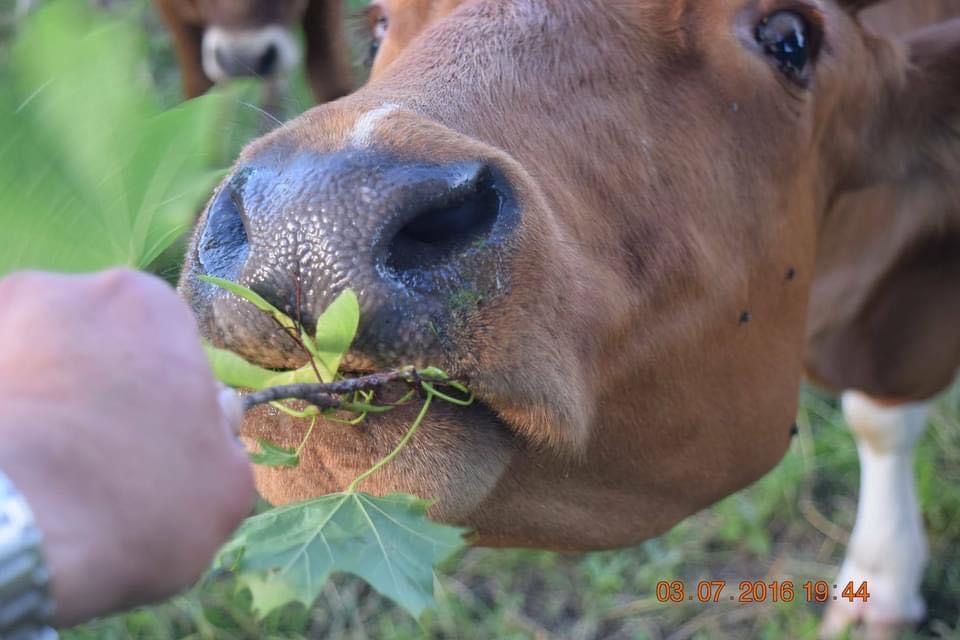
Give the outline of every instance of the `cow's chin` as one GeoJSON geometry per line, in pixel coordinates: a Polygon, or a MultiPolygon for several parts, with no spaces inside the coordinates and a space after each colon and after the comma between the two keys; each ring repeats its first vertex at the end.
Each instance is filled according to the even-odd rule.
{"type": "MultiPolygon", "coordinates": [[[[365,481],[359,489],[372,494],[410,493],[435,502],[429,512],[435,519],[455,523],[468,523],[470,515],[495,488],[519,444],[513,431],[483,402],[479,400],[469,407],[462,407],[435,400],[411,443],[392,461],[365,481]]],[[[351,425],[324,419],[319,420],[305,445],[298,468],[279,468],[255,467],[258,490],[265,499],[275,505],[305,500],[344,490],[353,480],[392,451],[414,422],[422,404],[422,400],[414,400],[387,413],[369,415],[359,424],[351,425]]],[[[261,407],[249,413],[241,436],[248,447],[255,451],[259,438],[286,447],[297,447],[303,440],[311,421],[289,416],[271,407],[261,407]]]]}

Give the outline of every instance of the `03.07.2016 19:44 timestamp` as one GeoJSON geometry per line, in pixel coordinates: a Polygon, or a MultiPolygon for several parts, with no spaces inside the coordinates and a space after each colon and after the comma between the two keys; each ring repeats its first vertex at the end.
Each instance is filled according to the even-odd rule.
{"type": "Polygon", "coordinates": [[[687,585],[684,581],[661,581],[657,583],[655,594],[658,601],[662,603],[681,603],[686,602],[717,603],[726,601],[746,604],[803,601],[810,603],[825,603],[829,601],[846,600],[850,602],[868,602],[870,596],[868,583],[851,581],[845,584],[832,584],[822,580],[805,582],[797,584],[790,580],[772,581],[740,581],[735,588],[725,580],[700,581],[687,585]]]}

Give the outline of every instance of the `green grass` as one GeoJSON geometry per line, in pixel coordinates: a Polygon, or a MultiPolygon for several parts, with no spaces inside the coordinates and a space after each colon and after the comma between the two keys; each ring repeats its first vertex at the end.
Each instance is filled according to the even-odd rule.
{"type": "MultiPolygon", "coordinates": [[[[858,468],[855,448],[833,401],[806,389],[799,418],[800,433],[781,465],[757,484],[688,519],[663,536],[631,549],[574,556],[543,552],[472,549],[448,564],[437,580],[438,609],[425,618],[422,628],[359,581],[342,576],[330,584],[313,612],[291,607],[259,627],[251,620],[242,597],[230,597],[228,584],[190,594],[167,604],[93,624],[62,635],[67,640],[86,638],[236,638],[240,637],[377,639],[451,638],[464,639],[678,639],[814,638],[822,610],[799,599],[791,604],[660,604],[654,595],[657,581],[681,579],[691,586],[699,580],[727,580],[730,594],[740,580],[792,580],[798,586],[807,580],[832,580],[844,552],[843,537],[850,532],[856,505],[858,468]]],[[[960,533],[960,391],[958,387],[942,397],[918,449],[917,466],[920,496],[930,541],[932,560],[923,589],[930,608],[930,618],[917,632],[915,638],[960,638],[960,557],[955,549],[960,533]]]]}
{"type": "MultiPolygon", "coordinates": [[[[654,596],[657,581],[681,579],[692,585],[701,579],[728,581],[790,579],[799,584],[809,579],[832,580],[844,552],[843,540],[853,524],[859,472],[855,447],[832,400],[806,389],[799,418],[800,433],[781,465],[757,484],[688,519],[663,536],[632,549],[575,556],[543,552],[472,549],[450,562],[437,579],[438,608],[419,625],[358,580],[340,576],[328,585],[316,608],[289,607],[259,625],[252,619],[245,594],[236,594],[229,582],[214,582],[160,605],[95,622],[61,634],[64,639],[281,638],[389,639],[438,638],[493,640],[562,638],[566,639],[798,639],[815,637],[821,608],[798,601],[788,605],[659,604],[654,596]]],[[[931,548],[931,564],[927,572],[923,591],[929,606],[929,620],[917,631],[916,638],[960,638],[960,472],[960,387],[943,396],[919,447],[916,466],[922,506],[931,548]]],[[[158,89],[170,105],[180,99],[177,77],[167,40],[144,0],[114,3],[143,25],[150,38],[151,69],[158,89]]],[[[225,125],[224,154],[230,158],[244,142],[265,126],[255,111],[256,93],[252,88],[243,100],[251,105],[245,116],[225,125]]],[[[287,108],[291,115],[311,105],[303,80],[295,77],[287,108]]],[[[14,0],[0,0],[0,45],[12,30],[9,14],[14,0]]],[[[364,2],[350,0],[354,11],[364,2]]]]}

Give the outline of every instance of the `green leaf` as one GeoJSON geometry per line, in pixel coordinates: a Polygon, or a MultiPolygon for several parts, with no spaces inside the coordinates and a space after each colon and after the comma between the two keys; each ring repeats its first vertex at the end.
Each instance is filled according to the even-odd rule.
{"type": "Polygon", "coordinates": [[[426,516],[428,503],[411,496],[397,494],[380,498],[360,493],[340,493],[278,508],[248,519],[218,556],[218,564],[228,565],[243,551],[238,574],[240,582],[252,590],[254,612],[263,617],[292,597],[308,607],[312,606],[332,572],[346,572],[358,576],[416,617],[433,604],[433,568],[463,546],[463,530],[431,522],[426,516]]]}
{"type": "MultiPolygon", "coordinates": [[[[317,369],[308,365],[297,370],[278,374],[268,382],[266,386],[317,382],[317,371],[320,376],[320,382],[329,383],[334,381],[342,359],[353,341],[359,325],[359,303],[354,292],[347,288],[322,313],[317,321],[315,337],[300,336],[312,356],[317,369]]],[[[286,329],[298,332],[296,324],[291,318],[249,288],[234,282],[217,277],[203,275],[200,279],[224,289],[251,303],[262,311],[270,314],[286,329]]]]}
{"type": "Polygon", "coordinates": [[[257,452],[253,452],[249,454],[250,460],[255,464],[271,467],[297,467],[299,464],[299,456],[296,450],[280,447],[262,439],[258,440],[261,451],[257,452]]]}
{"type": "Polygon", "coordinates": [[[269,579],[265,576],[253,575],[247,575],[244,581],[244,586],[250,590],[252,601],[263,611],[277,611],[298,600],[296,593],[286,585],[269,579]]]}
{"type": "Polygon", "coordinates": [[[358,300],[355,293],[350,289],[345,289],[326,309],[318,319],[314,339],[315,357],[322,364],[321,375],[330,374],[330,379],[325,379],[324,382],[332,382],[344,355],[349,349],[358,329],[360,312],[358,300]]]}
{"type": "Polygon", "coordinates": [[[249,302],[259,309],[273,316],[281,326],[296,333],[298,330],[296,323],[288,316],[251,289],[237,283],[217,277],[206,275],[200,275],[199,279],[219,287],[249,302]]]}
{"type": "Polygon", "coordinates": [[[207,345],[203,346],[215,377],[222,383],[234,388],[247,388],[257,390],[273,385],[272,380],[276,379],[278,375],[276,371],[265,369],[250,363],[235,353],[207,345]]]}
{"type": "MultiPolygon", "coordinates": [[[[293,384],[305,384],[318,383],[317,374],[312,365],[308,364],[298,369],[281,372],[273,372],[274,374],[267,382],[265,386],[272,387],[293,384]]],[[[322,367],[318,367],[321,375],[321,380],[325,380],[325,373],[322,367]]]]}
{"type": "Polygon", "coordinates": [[[221,288],[245,300],[260,310],[273,316],[282,327],[297,334],[312,357],[316,370],[310,365],[276,375],[266,386],[301,383],[318,382],[317,373],[321,374],[319,382],[333,382],[340,367],[340,362],[350,346],[360,324],[360,305],[354,292],[349,289],[344,290],[324,311],[317,320],[317,330],[314,336],[306,336],[291,318],[271,304],[255,291],[230,280],[204,275],[200,279],[221,288]]]}
{"type": "Polygon", "coordinates": [[[309,406],[302,410],[296,409],[290,406],[285,401],[275,401],[270,403],[271,406],[292,417],[302,419],[312,418],[320,415],[320,409],[314,406],[309,406]]]}
{"type": "Polygon", "coordinates": [[[145,268],[189,228],[196,213],[220,173],[212,170],[218,135],[217,123],[229,112],[223,95],[211,95],[163,112],[142,66],[146,56],[140,32],[131,24],[101,16],[84,3],[62,0],[48,3],[28,21],[14,42],[9,65],[0,71],[0,221],[5,245],[0,255],[0,274],[26,268],[83,272],[118,265],[145,268]]]}

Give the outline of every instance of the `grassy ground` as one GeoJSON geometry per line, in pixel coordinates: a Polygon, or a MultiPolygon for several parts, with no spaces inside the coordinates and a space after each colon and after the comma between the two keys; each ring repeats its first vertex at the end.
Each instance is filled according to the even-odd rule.
{"type": "MultiPolygon", "coordinates": [[[[438,608],[419,625],[357,580],[341,576],[328,586],[319,604],[310,611],[291,606],[260,625],[251,618],[243,594],[235,594],[229,583],[210,584],[164,604],[86,625],[63,634],[64,639],[273,638],[398,639],[414,638],[499,639],[685,639],[814,638],[821,610],[807,603],[743,605],[659,604],[654,593],[661,580],[727,580],[731,586],[742,580],[833,580],[855,512],[858,478],[856,450],[831,399],[805,389],[799,419],[800,433],[780,467],[754,486],[683,522],[664,536],[632,549],[575,556],[525,551],[470,550],[450,562],[437,578],[438,608]]],[[[943,396],[916,457],[920,496],[930,540],[932,561],[923,586],[931,617],[916,633],[916,638],[960,638],[960,501],[960,387],[943,396]]],[[[177,80],[168,44],[143,0],[135,0],[133,17],[146,27],[154,76],[165,102],[178,100],[177,80]]],[[[231,153],[261,124],[242,118],[230,124],[226,153],[231,153]]],[[[288,104],[291,113],[309,105],[306,89],[297,81],[288,104]]],[[[0,0],[0,43],[13,24],[7,19],[14,0],[0,0]]]]}
{"type": "MultiPolygon", "coordinates": [[[[419,626],[357,580],[342,577],[329,585],[314,611],[290,608],[258,628],[244,611],[242,598],[229,599],[226,586],[64,634],[67,640],[94,638],[231,638],[242,637],[380,639],[448,638],[453,639],[688,639],[719,640],[814,638],[821,611],[818,606],[797,601],[791,604],[659,604],[654,593],[659,580],[727,580],[730,585],[743,580],[832,580],[844,550],[844,538],[852,526],[858,481],[857,459],[853,441],[844,429],[834,403],[813,391],[805,391],[799,419],[800,433],[781,465],[756,485],[683,522],[667,534],[633,549],[573,556],[542,552],[472,549],[450,562],[437,579],[438,609],[419,626]]],[[[919,448],[917,462],[920,498],[930,540],[932,562],[923,585],[931,617],[916,633],[915,638],[960,638],[960,555],[955,544],[960,537],[960,387],[942,398],[919,448]]]]}

